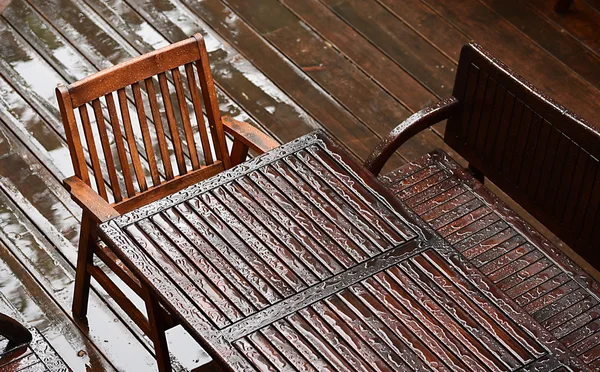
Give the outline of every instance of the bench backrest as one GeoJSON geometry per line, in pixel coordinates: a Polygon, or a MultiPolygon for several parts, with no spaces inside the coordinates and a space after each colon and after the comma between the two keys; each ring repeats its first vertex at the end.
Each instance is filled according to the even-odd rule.
{"type": "Polygon", "coordinates": [[[480,171],[572,248],[596,267],[600,267],[600,256],[596,250],[600,245],[600,137],[599,130],[545,96],[501,62],[473,42],[464,46],[461,53],[453,94],[460,102],[460,111],[448,121],[444,140],[473,166],[480,171]]]}
{"type": "Polygon", "coordinates": [[[201,175],[208,177],[230,166],[224,131],[204,41],[199,33],[187,39],[121,63],[66,86],[57,87],[57,96],[76,176],[89,185],[93,178],[95,190],[106,200],[115,204],[121,213],[157,197],[184,183],[197,182],[201,175]],[[203,107],[208,120],[206,124],[203,114],[203,107]],[[88,172],[88,164],[91,169],[91,178],[88,172]]]}

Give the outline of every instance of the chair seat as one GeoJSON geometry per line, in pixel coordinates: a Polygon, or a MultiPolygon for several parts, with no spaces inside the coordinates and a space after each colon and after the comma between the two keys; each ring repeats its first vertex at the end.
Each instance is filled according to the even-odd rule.
{"type": "Polygon", "coordinates": [[[599,283],[593,279],[555,246],[534,229],[443,151],[437,150],[380,178],[407,206],[427,222],[456,249],[532,317],[593,369],[600,369],[600,304],[597,298],[600,293],[599,283]]]}

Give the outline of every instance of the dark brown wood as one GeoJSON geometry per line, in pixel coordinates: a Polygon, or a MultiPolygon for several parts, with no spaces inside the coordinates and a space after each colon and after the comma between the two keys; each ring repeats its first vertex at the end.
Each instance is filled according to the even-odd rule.
{"type": "Polygon", "coordinates": [[[3,357],[2,356],[13,349],[21,347],[28,344],[32,339],[31,333],[17,321],[7,315],[0,313],[0,336],[1,336],[9,341],[5,344],[0,352],[0,361],[3,357]]]}
{"type": "MultiPolygon", "coordinates": [[[[131,272],[119,265],[111,253],[102,251],[98,256],[121,278],[146,300],[148,315],[147,320],[127,297],[93,261],[95,253],[99,251],[95,238],[97,223],[145,205],[219,173],[231,166],[222,121],[202,36],[198,34],[188,39],[122,63],[67,86],[56,88],[76,175],[64,181],[73,198],[83,209],[73,306],[73,314],[80,319],[86,318],[91,276],[93,277],[154,343],[160,370],[170,370],[170,364],[164,331],[169,327],[177,324],[165,311],[158,307],[155,299],[131,272]],[[191,118],[179,66],[185,66],[193,105],[193,113],[199,126],[201,151],[205,154],[206,166],[200,163],[191,125],[191,118]],[[92,190],[83,148],[73,113],[74,107],[79,109],[98,194],[92,190]],[[132,89],[142,141],[137,143],[134,126],[129,115],[129,103],[126,90],[129,85],[132,89]],[[87,110],[88,103],[92,106],[104,158],[100,160],[87,110]],[[212,139],[209,143],[203,118],[202,105],[195,80],[194,65],[198,74],[212,139]],[[164,172],[159,172],[154,150],[151,128],[153,128],[164,172]],[[170,83],[167,72],[171,74],[177,105],[172,101],[170,83]],[[150,103],[151,121],[145,116],[144,99],[150,103]],[[148,188],[145,176],[145,164],[154,184],[148,188]],[[174,152],[177,169],[173,168],[170,156],[171,148],[174,152]],[[121,118],[119,118],[113,92],[117,93],[121,118]],[[106,173],[110,181],[110,194],[104,184],[106,173]],[[160,101],[154,88],[156,78],[160,89],[160,101]],[[108,112],[105,119],[101,99],[102,95],[108,112]],[[145,85],[145,98],[139,86],[142,80],[145,85]],[[118,163],[113,158],[113,140],[115,146],[118,163]],[[166,117],[166,129],[161,116],[163,109],[166,117]],[[186,155],[191,163],[191,170],[186,167],[186,155]],[[216,153],[217,161],[212,160],[211,151],[216,153]]],[[[236,163],[242,163],[246,158],[249,147],[259,155],[278,144],[244,122],[230,122],[227,130],[234,136],[236,163]]]]}
{"type": "Polygon", "coordinates": [[[460,233],[460,238],[451,244],[464,257],[495,283],[497,287],[512,299],[541,325],[549,331],[593,369],[597,367],[593,363],[600,355],[597,346],[600,342],[600,329],[593,324],[597,323],[600,316],[596,309],[600,290],[600,284],[588,275],[555,246],[535,230],[444,152],[438,151],[383,177],[384,182],[432,227],[442,234],[447,234],[451,227],[460,233]],[[414,203],[409,202],[415,195],[426,194],[435,187],[417,180],[440,172],[457,181],[437,190],[434,195],[414,203]],[[486,218],[481,210],[486,210],[497,218],[486,218]],[[417,178],[414,174],[425,174],[417,178]],[[460,221],[469,221],[467,225],[460,221]]]}
{"type": "Polygon", "coordinates": [[[555,4],[554,9],[557,13],[563,13],[561,14],[567,13],[570,7],[573,2],[573,0],[557,0],[555,4]]]}
{"type": "Polygon", "coordinates": [[[365,167],[375,175],[377,176],[387,161],[399,146],[405,142],[411,137],[425,129],[457,113],[459,108],[459,101],[453,97],[452,97],[429,107],[425,108],[414,114],[393,130],[374,150],[365,163],[365,167]]]}
{"type": "MultiPolygon", "coordinates": [[[[347,144],[353,153],[361,158],[365,158],[376,143],[378,139],[371,130],[347,110],[337,101],[324,91],[315,83],[299,72],[285,60],[281,58],[276,49],[267,42],[250,26],[243,22],[228,24],[225,20],[229,17],[236,17],[234,12],[218,0],[206,2],[185,1],[186,5],[229,43],[235,46],[247,59],[253,63],[270,79],[276,83],[278,87],[289,93],[291,98],[299,104],[309,115],[320,123],[326,123],[327,130],[347,144]]],[[[274,132],[281,133],[280,138],[291,140],[314,129],[304,119],[298,123],[283,125],[275,123],[268,123],[274,132]]],[[[279,22],[291,21],[297,24],[294,30],[302,31],[305,36],[307,33],[293,16],[286,14],[284,19],[280,20],[267,11],[255,25],[267,24],[262,17],[279,22]]],[[[301,54],[296,45],[295,39],[289,39],[287,43],[287,49],[297,54],[301,54]]],[[[392,161],[399,166],[405,162],[397,156],[392,161]]],[[[315,47],[310,43],[305,44],[314,51],[323,49],[315,47]]],[[[318,41],[322,47],[327,46],[322,41],[318,41]]],[[[309,35],[313,41],[317,40],[313,36],[309,35]]],[[[281,31],[278,35],[286,36],[281,31]]],[[[308,65],[313,66],[312,60],[308,65]]]]}
{"type": "MultiPolygon", "coordinates": [[[[226,370],[337,370],[378,368],[384,370],[428,370],[444,364],[449,369],[518,369],[526,366],[548,371],[563,366],[586,370],[586,366],[487,279],[402,204],[368,172],[322,132],[315,132],[279,147],[267,153],[170,196],[110,220],[99,227],[100,236],[172,314],[177,314],[184,326],[226,370]]],[[[487,226],[464,217],[468,211],[439,226],[449,240],[460,244],[463,234],[475,235],[487,226]]],[[[502,222],[475,197],[475,209],[489,225],[502,222]]],[[[541,308],[540,297],[525,297],[531,288],[514,291],[531,310],[541,308]]],[[[546,290],[569,292],[562,288],[568,284],[561,275],[558,285],[546,290]]],[[[435,173],[451,173],[446,167],[435,173]]]]}
{"type": "MultiPolygon", "coordinates": [[[[582,222],[596,231],[600,229],[600,220],[595,213],[598,208],[595,204],[590,205],[591,197],[600,164],[600,133],[597,128],[548,98],[477,44],[471,43],[464,46],[461,55],[452,98],[456,100],[458,109],[439,119],[448,118],[444,140],[461,156],[469,162],[469,167],[478,170],[478,178],[487,177],[593,265],[600,268],[597,253],[598,243],[582,233],[582,222]],[[581,222],[575,225],[574,220],[581,222]]],[[[406,121],[391,134],[397,141],[382,142],[382,149],[376,149],[367,165],[378,163],[379,168],[372,168],[375,172],[383,166],[387,154],[393,153],[408,137],[398,135],[412,126],[414,132],[427,126],[406,121]]]]}
{"type": "Polygon", "coordinates": [[[43,336],[34,328],[26,328],[14,319],[4,314],[0,314],[0,370],[8,372],[19,371],[67,372],[71,370],[43,336]]]}

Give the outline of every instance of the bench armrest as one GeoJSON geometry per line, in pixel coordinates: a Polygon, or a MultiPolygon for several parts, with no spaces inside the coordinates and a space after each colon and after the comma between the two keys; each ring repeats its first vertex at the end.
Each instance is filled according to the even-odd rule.
{"type": "Polygon", "coordinates": [[[99,195],[88,185],[75,175],[64,180],[63,182],[65,186],[70,193],[73,200],[85,211],[89,212],[93,218],[98,224],[120,215],[110,204],[99,195]]]}
{"type": "Polygon", "coordinates": [[[437,103],[424,108],[412,115],[394,129],[384,138],[380,141],[366,161],[365,166],[373,175],[378,175],[381,170],[387,161],[396,150],[406,141],[421,131],[439,122],[448,118],[458,110],[459,102],[455,97],[449,97],[437,103]]]}

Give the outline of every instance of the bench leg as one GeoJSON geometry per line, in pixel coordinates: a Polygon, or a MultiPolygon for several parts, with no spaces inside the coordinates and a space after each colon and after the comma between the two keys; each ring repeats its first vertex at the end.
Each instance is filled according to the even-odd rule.
{"type": "Polygon", "coordinates": [[[90,287],[90,281],[91,277],[88,271],[88,263],[93,263],[93,256],[95,248],[95,242],[93,238],[92,230],[95,228],[95,224],[90,216],[83,212],[78,249],[78,254],[76,272],[74,294],[72,309],[73,315],[77,318],[82,320],[86,319],[88,306],[88,302],[90,287]]]}
{"type": "Polygon", "coordinates": [[[484,184],[484,175],[482,171],[475,167],[470,164],[468,166],[468,170],[471,175],[482,184],[484,184]]]}
{"type": "Polygon", "coordinates": [[[171,366],[166,337],[166,331],[168,328],[166,322],[166,315],[155,296],[146,289],[145,297],[145,302],[148,315],[150,337],[154,345],[157,363],[160,372],[171,372],[171,366]]]}

